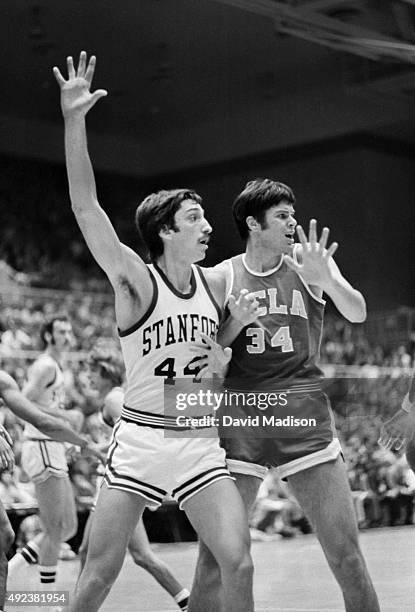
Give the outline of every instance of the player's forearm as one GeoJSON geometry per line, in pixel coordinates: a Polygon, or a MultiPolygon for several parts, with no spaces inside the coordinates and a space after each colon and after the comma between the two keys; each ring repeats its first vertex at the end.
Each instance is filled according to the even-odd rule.
{"type": "Polygon", "coordinates": [[[56,418],[45,414],[39,419],[37,423],[33,423],[41,432],[49,436],[54,440],[61,442],[67,442],[74,445],[79,446],[82,448],[86,446],[86,439],[72,430],[64,421],[60,421],[56,418]]]}
{"type": "Polygon", "coordinates": [[[229,316],[221,325],[218,332],[217,337],[217,341],[222,347],[226,347],[230,346],[240,333],[243,329],[243,325],[233,317],[229,316]]]}
{"type": "Polygon", "coordinates": [[[360,323],[366,320],[366,305],[365,300],[362,294],[349,285],[346,285],[334,278],[327,286],[322,287],[323,291],[329,296],[339,311],[345,318],[354,323],[360,323]]]}
{"type": "Polygon", "coordinates": [[[65,153],[70,195],[72,207],[75,213],[80,212],[86,212],[95,206],[97,198],[95,179],[93,169],[88,152],[85,117],[65,117],[65,153]]]}

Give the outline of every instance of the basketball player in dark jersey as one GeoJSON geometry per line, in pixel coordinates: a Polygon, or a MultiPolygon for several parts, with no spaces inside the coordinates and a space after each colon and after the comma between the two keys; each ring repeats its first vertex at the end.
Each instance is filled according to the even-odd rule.
{"type": "MultiPolygon", "coordinates": [[[[91,253],[107,275],[115,293],[115,313],[126,370],[125,404],[122,416],[114,429],[113,442],[109,452],[104,482],[99,493],[89,546],[90,550],[75,593],[73,608],[77,612],[93,612],[101,606],[121,568],[128,542],[145,506],[159,507],[166,493],[171,493],[183,508],[197,531],[209,547],[220,566],[226,612],[253,612],[252,562],[249,550],[249,535],[243,503],[226,466],[225,453],[220,447],[215,426],[203,436],[189,426],[184,436],[172,417],[165,416],[164,403],[165,380],[180,379],[190,386],[194,377],[196,337],[200,330],[215,338],[224,303],[225,289],[221,275],[213,271],[205,275],[194,263],[205,259],[211,227],[205,218],[200,196],[191,190],[179,189],[150,194],[138,207],[136,215],[137,226],[150,253],[152,263],[147,265],[136,253],[121,243],[106,214],[98,202],[94,175],[87,148],[85,117],[100,97],[107,95],[105,90],[90,91],[95,65],[95,56],[87,62],[86,53],[82,51],[76,70],[71,56],[67,59],[68,79],[64,79],[57,67],[53,70],[61,91],[61,105],[65,126],[65,150],[72,208],[91,253]],[[114,527],[114,515],[117,519],[117,538],[109,541],[107,535],[114,527]],[[172,428],[179,436],[165,435],[172,428]]],[[[204,608],[196,603],[188,611],[199,612],[204,608]]]]}
{"type": "MultiPolygon", "coordinates": [[[[277,467],[281,477],[285,478],[315,529],[329,564],[342,590],[347,612],[363,611],[378,612],[379,604],[358,543],[358,531],[345,467],[328,400],[321,388],[322,373],[318,365],[324,310],[323,291],[330,297],[342,315],[354,323],[365,320],[366,310],[364,297],[344,279],[332,257],[337,247],[336,242],[326,249],[329,231],[325,227],[318,241],[315,219],[311,220],[308,241],[302,227],[297,227],[300,244],[293,244],[296,226],[293,191],[285,185],[266,179],[258,179],[248,183],[234,203],[233,214],[242,238],[246,241],[246,252],[218,265],[228,279],[228,295],[236,295],[242,287],[251,292],[250,297],[258,302],[255,321],[243,327],[230,318],[219,333],[218,342],[233,349],[224,388],[239,392],[241,398],[255,392],[262,405],[232,404],[225,415],[235,418],[257,418],[259,425],[241,428],[222,428],[222,442],[227,452],[228,466],[237,479],[237,485],[249,512],[267,467],[277,467]]],[[[203,544],[191,597],[205,593],[203,612],[217,612],[220,608],[218,600],[205,584],[220,584],[219,573],[207,547],[203,544]]]]}
{"type": "MultiPolygon", "coordinates": [[[[85,448],[90,445],[90,441],[71,430],[65,422],[43,412],[20,392],[17,384],[11,376],[0,369],[0,400],[18,417],[31,424],[45,434],[55,439],[85,448]]],[[[3,612],[5,599],[8,564],[6,555],[14,541],[14,534],[5,510],[0,500],[0,612],[3,612]]],[[[0,427],[0,469],[12,471],[14,464],[14,458],[12,448],[12,440],[4,428],[0,427]]]]}

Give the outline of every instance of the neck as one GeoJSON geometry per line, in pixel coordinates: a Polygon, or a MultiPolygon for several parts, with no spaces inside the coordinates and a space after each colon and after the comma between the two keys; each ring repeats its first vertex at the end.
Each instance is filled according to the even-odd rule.
{"type": "Polygon", "coordinates": [[[50,356],[60,365],[62,359],[62,355],[53,345],[49,345],[45,352],[50,356]]]}
{"type": "Polygon", "coordinates": [[[186,293],[190,291],[191,287],[191,275],[192,273],[191,264],[188,262],[181,261],[179,257],[168,257],[164,254],[157,260],[157,264],[165,274],[176,290],[182,293],[186,293]]]}
{"type": "Polygon", "coordinates": [[[271,251],[267,245],[257,244],[249,240],[246,247],[245,258],[246,264],[253,270],[257,272],[266,272],[276,267],[279,263],[281,259],[282,253],[281,251],[271,251]]]}

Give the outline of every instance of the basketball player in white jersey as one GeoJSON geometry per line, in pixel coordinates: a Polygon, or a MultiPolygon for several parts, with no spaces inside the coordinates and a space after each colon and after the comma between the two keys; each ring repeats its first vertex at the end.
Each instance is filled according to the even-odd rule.
{"type": "MultiPolygon", "coordinates": [[[[39,507],[39,515],[44,531],[25,547],[23,554],[31,555],[30,561],[39,561],[40,583],[52,586],[56,579],[57,564],[61,544],[73,536],[77,529],[77,517],[73,489],[69,478],[65,445],[40,431],[31,424],[27,424],[24,431],[24,441],[22,447],[22,467],[34,484],[39,507]]],[[[62,369],[62,359],[65,352],[70,348],[72,339],[72,327],[66,317],[56,317],[45,324],[41,331],[41,336],[45,349],[28,371],[28,379],[23,389],[24,395],[33,402],[43,411],[69,421],[69,412],[65,411],[65,398],[64,375],[62,369]]],[[[9,570],[14,571],[20,566],[22,559],[17,555],[10,563],[9,570]]]]}
{"type": "MultiPolygon", "coordinates": [[[[76,70],[71,57],[67,59],[68,79],[64,79],[57,67],[54,73],[61,90],[61,104],[65,125],[65,150],[72,208],[90,251],[109,278],[115,294],[116,317],[126,370],[125,406],[120,421],[116,424],[105,476],[105,482],[101,488],[91,531],[90,546],[84,570],[80,576],[73,606],[77,612],[95,612],[104,601],[121,568],[127,546],[138,520],[146,506],[158,507],[167,493],[171,493],[185,511],[198,534],[204,540],[219,564],[223,581],[224,604],[227,612],[249,612],[253,610],[252,585],[252,563],[249,551],[249,533],[242,501],[225,465],[225,455],[214,428],[202,434],[187,427],[178,428],[175,417],[164,416],[164,390],[173,386],[163,383],[187,380],[190,386],[196,370],[194,349],[200,331],[215,337],[225,297],[225,287],[221,278],[210,271],[208,281],[194,263],[205,258],[211,227],[204,216],[200,197],[191,190],[162,191],[147,197],[137,208],[136,222],[154,263],[148,265],[134,252],[120,242],[107,216],[98,203],[94,176],[87,148],[85,116],[98,99],[107,94],[104,90],[90,91],[95,65],[93,56],[87,65],[86,53],[82,51],[76,70]],[[114,528],[114,517],[117,517],[117,538],[107,539],[114,528]]],[[[192,612],[201,610],[195,602],[192,612]]]]}
{"type": "MultiPolygon", "coordinates": [[[[112,432],[114,426],[121,416],[124,399],[123,381],[124,377],[124,368],[121,356],[114,349],[103,346],[97,346],[89,353],[87,361],[89,382],[91,389],[97,391],[102,403],[100,414],[102,421],[102,450],[103,454],[107,453],[112,432]]],[[[189,592],[178,582],[167,565],[155,555],[150,546],[142,518],[138,522],[128,545],[128,549],[135,563],[149,572],[172,597],[183,611],[187,610],[189,592]]],[[[87,554],[90,530],[94,514],[94,508],[90,514],[86,524],[82,543],[78,552],[81,563],[81,571],[84,566],[87,554]]]]}
{"type": "MultiPolygon", "coordinates": [[[[20,392],[17,384],[11,376],[0,369],[0,398],[9,409],[18,417],[30,423],[39,430],[55,439],[85,448],[91,445],[87,438],[80,436],[69,428],[64,421],[44,413],[32,403],[20,392]]],[[[5,597],[8,565],[6,556],[14,540],[14,534],[6,512],[0,500],[0,612],[3,612],[5,597]]],[[[12,471],[14,464],[14,460],[12,448],[12,441],[4,428],[0,427],[0,469],[12,471]]]]}

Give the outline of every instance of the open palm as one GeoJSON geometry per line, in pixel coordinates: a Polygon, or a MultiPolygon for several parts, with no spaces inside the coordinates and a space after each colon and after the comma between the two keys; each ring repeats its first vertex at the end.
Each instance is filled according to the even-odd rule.
{"type": "Polygon", "coordinates": [[[291,268],[301,275],[308,284],[315,285],[323,287],[331,281],[332,277],[332,271],[330,267],[330,259],[339,245],[335,242],[326,249],[329,233],[329,229],[325,227],[322,232],[320,239],[317,239],[317,224],[315,218],[310,221],[309,235],[308,240],[301,226],[297,226],[297,233],[302,247],[301,251],[302,263],[298,263],[291,257],[286,255],[284,258],[287,264],[291,268]]]}
{"type": "Polygon", "coordinates": [[[53,68],[54,75],[60,87],[61,93],[61,104],[62,112],[65,118],[72,117],[76,115],[84,116],[96,102],[100,98],[107,95],[107,91],[102,89],[97,90],[91,94],[90,89],[95,69],[96,61],[96,57],[92,55],[87,65],[87,52],[81,51],[78,66],[76,71],[74,66],[72,57],[67,58],[68,79],[66,80],[57,67],[53,68]]]}

